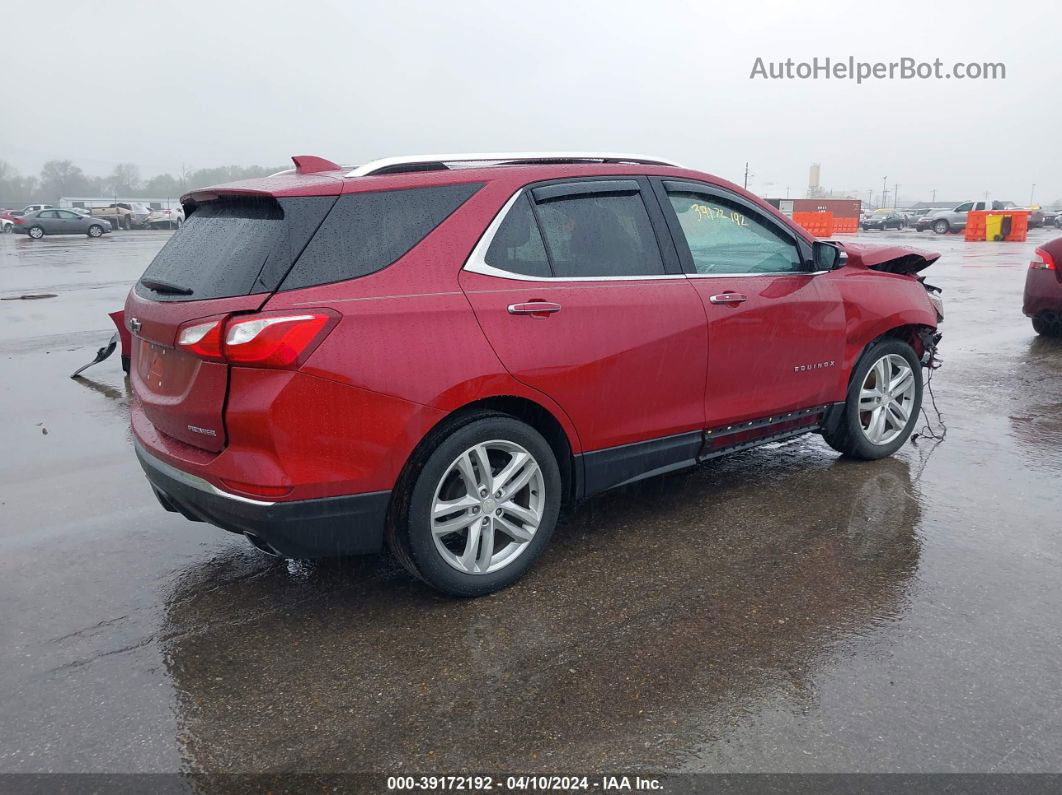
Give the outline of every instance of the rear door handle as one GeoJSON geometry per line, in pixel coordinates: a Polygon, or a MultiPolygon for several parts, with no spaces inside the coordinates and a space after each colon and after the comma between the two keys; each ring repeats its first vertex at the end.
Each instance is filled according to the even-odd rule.
{"type": "Polygon", "coordinates": [[[740,303],[747,300],[747,295],[736,293],[724,293],[710,296],[709,301],[713,304],[740,303]]]}
{"type": "Polygon", "coordinates": [[[561,305],[554,303],[542,301],[531,301],[531,302],[512,304],[508,306],[507,310],[510,314],[517,315],[546,315],[558,312],[562,309],[561,305]]]}

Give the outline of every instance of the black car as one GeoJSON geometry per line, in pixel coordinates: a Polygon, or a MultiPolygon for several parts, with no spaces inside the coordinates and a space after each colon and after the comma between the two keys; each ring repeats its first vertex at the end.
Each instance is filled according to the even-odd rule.
{"type": "Polygon", "coordinates": [[[886,211],[878,210],[871,215],[862,219],[861,226],[864,231],[875,229],[880,230],[886,230],[891,228],[898,229],[905,229],[908,223],[906,215],[893,211],[886,211]]]}

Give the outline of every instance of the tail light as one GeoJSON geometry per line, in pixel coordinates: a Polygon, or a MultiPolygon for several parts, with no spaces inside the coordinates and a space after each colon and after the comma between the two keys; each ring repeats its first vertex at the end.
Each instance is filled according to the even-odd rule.
{"type": "Polygon", "coordinates": [[[24,222],[23,218],[19,217],[15,217],[12,222],[17,225],[22,225],[24,222]]]}
{"type": "Polygon", "coordinates": [[[178,335],[178,346],[202,358],[218,361],[222,360],[221,343],[221,328],[223,320],[219,319],[211,321],[186,325],[181,328],[178,335]]]}
{"type": "Polygon", "coordinates": [[[1034,257],[1030,264],[1030,269],[1037,270],[1056,270],[1056,264],[1050,254],[1042,248],[1037,248],[1034,257]]]}
{"type": "Polygon", "coordinates": [[[292,367],[305,359],[338,321],[339,316],[330,310],[316,309],[301,313],[264,313],[188,323],[178,331],[178,347],[202,358],[237,365],[280,368],[292,367]]]}

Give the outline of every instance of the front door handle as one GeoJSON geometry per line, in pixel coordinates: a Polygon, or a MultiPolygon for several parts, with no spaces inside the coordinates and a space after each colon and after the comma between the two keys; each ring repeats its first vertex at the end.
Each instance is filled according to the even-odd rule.
{"type": "Polygon", "coordinates": [[[561,305],[554,303],[542,301],[529,301],[531,302],[513,304],[509,305],[507,310],[510,314],[517,315],[524,315],[543,316],[555,313],[561,310],[561,305]]]}
{"type": "Polygon", "coordinates": [[[709,299],[710,303],[715,304],[741,303],[748,300],[746,295],[737,293],[724,293],[722,294],[712,295],[709,299]]]}

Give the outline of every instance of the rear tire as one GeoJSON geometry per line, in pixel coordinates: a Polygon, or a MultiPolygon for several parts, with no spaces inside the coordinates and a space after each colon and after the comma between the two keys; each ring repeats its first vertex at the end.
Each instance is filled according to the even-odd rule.
{"type": "Polygon", "coordinates": [[[44,230],[39,226],[33,226],[28,230],[28,234],[31,238],[39,240],[45,236],[44,230]]]}
{"type": "Polygon", "coordinates": [[[1043,336],[1052,337],[1062,337],[1062,313],[1050,310],[1042,312],[1032,318],[1032,324],[1036,333],[1043,336]]]}
{"type": "Polygon", "coordinates": [[[515,583],[539,558],[554,531],[561,503],[561,479],[558,464],[548,443],[534,428],[509,416],[494,412],[480,412],[462,417],[433,436],[424,450],[415,455],[403,480],[409,501],[395,504],[387,539],[395,557],[412,573],[443,593],[466,597],[486,595],[515,583]]]}
{"type": "Polygon", "coordinates": [[[835,427],[822,433],[826,442],[843,455],[861,460],[874,460],[892,455],[908,440],[918,419],[923,393],[921,365],[911,346],[898,339],[885,339],[874,344],[863,354],[853,372],[842,415],[835,427]],[[909,373],[910,379],[900,380],[904,373],[909,373]],[[880,416],[880,426],[874,424],[880,416]]]}
{"type": "Polygon", "coordinates": [[[950,225],[948,221],[944,219],[939,219],[933,223],[932,228],[936,234],[947,234],[950,230],[950,225]]]}

